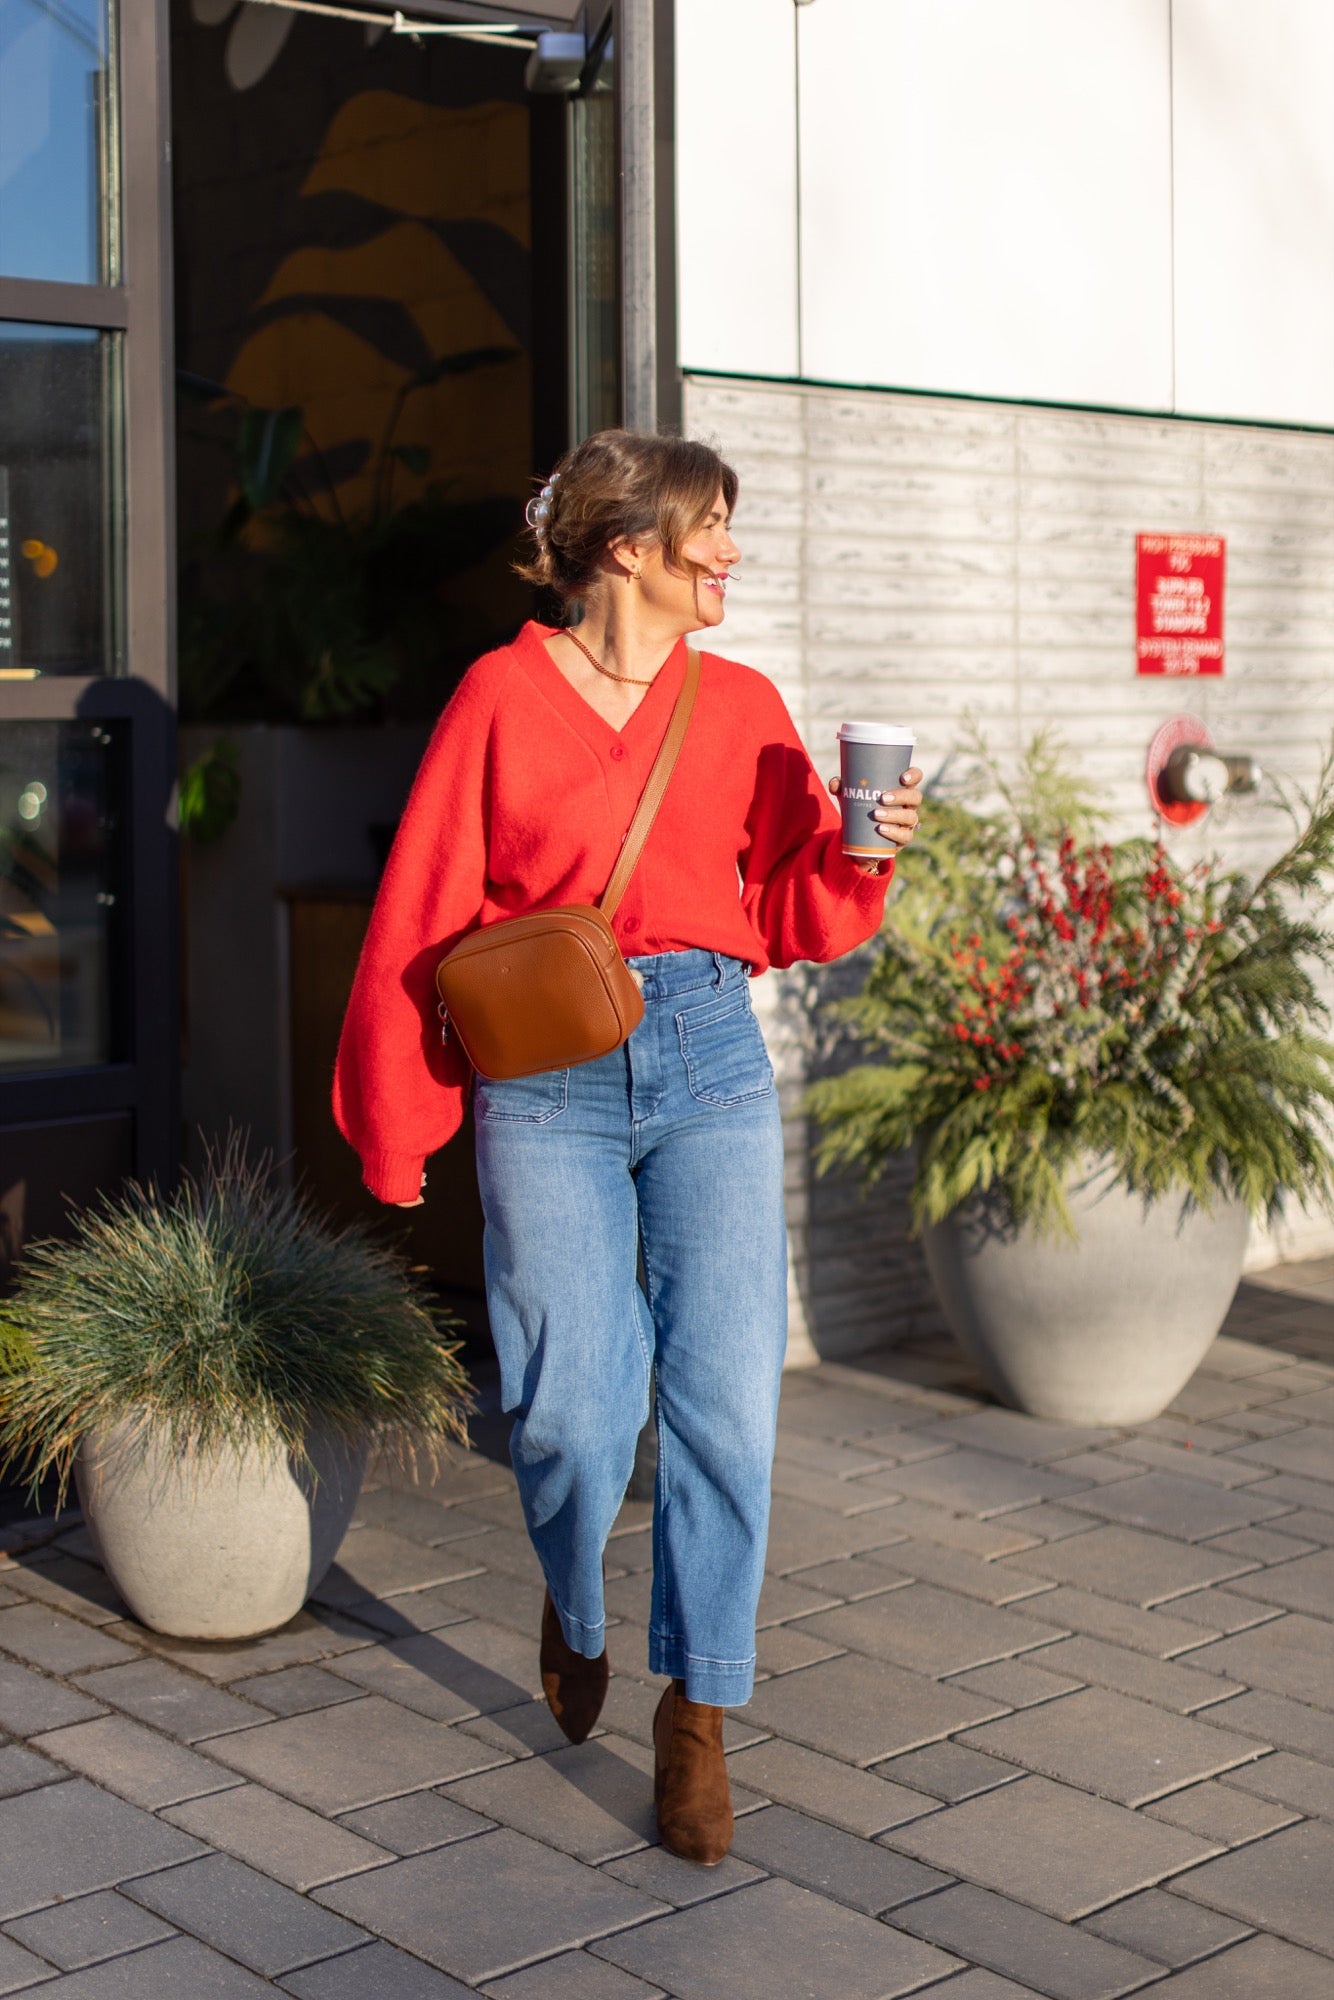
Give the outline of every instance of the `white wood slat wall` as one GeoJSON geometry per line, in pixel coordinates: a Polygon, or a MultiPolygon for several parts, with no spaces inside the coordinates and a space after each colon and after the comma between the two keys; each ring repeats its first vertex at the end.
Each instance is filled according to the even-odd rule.
{"type": "MultiPolygon", "coordinates": [[[[1045,721],[1056,724],[1113,809],[1115,833],[1150,828],[1142,775],[1148,742],[1160,721],[1180,711],[1203,716],[1221,746],[1250,751],[1292,779],[1310,781],[1334,724],[1334,436],[860,391],[688,378],[686,429],[715,439],[742,476],[736,531],[745,557],[718,649],[766,671],[780,688],[821,770],[836,770],[834,731],[843,716],[869,714],[917,722],[924,765],[935,772],[955,746],[962,711],[977,713],[997,749],[1012,750],[1045,721]],[[1208,530],[1228,537],[1225,677],[1182,682],[1134,676],[1134,534],[1147,530],[1208,530]]],[[[852,1354],[937,1323],[920,1251],[908,1240],[901,1171],[865,1201],[856,1188],[812,1175],[809,1130],[798,1109],[817,998],[855,970],[828,976],[802,968],[760,981],[756,997],[782,1081],[789,1122],[789,1218],[792,1246],[793,1356],[852,1354]]],[[[1174,837],[1186,857],[1217,848],[1236,866],[1260,866],[1282,840],[1282,821],[1265,805],[1239,800],[1213,812],[1201,833],[1174,837]]],[[[1334,1249],[1334,1226],[1299,1214],[1253,1245],[1252,1264],[1334,1249]]]]}

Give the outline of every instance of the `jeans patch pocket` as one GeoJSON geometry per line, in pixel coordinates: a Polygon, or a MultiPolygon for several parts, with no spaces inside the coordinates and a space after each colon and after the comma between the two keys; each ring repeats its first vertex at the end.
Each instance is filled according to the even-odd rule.
{"type": "Polygon", "coordinates": [[[752,1012],[748,990],[743,988],[675,1015],[690,1093],[700,1102],[716,1105],[732,1105],[771,1094],[774,1088],[773,1071],[760,1027],[752,1012]]]}
{"type": "Polygon", "coordinates": [[[477,1074],[474,1080],[474,1110],[476,1119],[491,1121],[506,1120],[531,1124],[544,1124],[558,1117],[567,1108],[569,1069],[561,1069],[510,1080],[489,1079],[477,1074]]]}

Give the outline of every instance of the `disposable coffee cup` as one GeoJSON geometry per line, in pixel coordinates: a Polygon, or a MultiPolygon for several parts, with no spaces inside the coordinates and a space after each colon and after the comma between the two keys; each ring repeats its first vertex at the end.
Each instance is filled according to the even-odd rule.
{"type": "Polygon", "coordinates": [[[916,739],[915,730],[907,726],[869,721],[845,721],[839,728],[843,854],[856,859],[882,860],[896,852],[894,843],[879,832],[874,814],[883,794],[901,788],[903,772],[913,765],[916,739]]]}

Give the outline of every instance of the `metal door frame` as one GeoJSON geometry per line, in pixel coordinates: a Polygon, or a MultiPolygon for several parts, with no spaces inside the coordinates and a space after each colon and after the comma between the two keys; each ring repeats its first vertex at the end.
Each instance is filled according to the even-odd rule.
{"type": "Polygon", "coordinates": [[[622,378],[623,422],[630,428],[649,431],[678,429],[683,411],[676,348],[676,272],[674,0],[616,0],[614,32],[620,187],[622,378]]]}
{"type": "Polygon", "coordinates": [[[25,721],[94,720],[123,723],[129,746],[124,803],[129,817],[124,956],[128,962],[130,1047],[125,1062],[0,1078],[0,1128],[127,1110],[133,1113],[135,1172],[142,1178],[172,1179],[178,1154],[177,839],[174,823],[175,745],[175,548],[168,0],[119,0],[112,17],[118,94],[120,283],[88,285],[0,278],[0,319],[69,325],[122,335],[123,573],[110,581],[123,607],[124,673],[0,683],[0,726],[25,721]]]}

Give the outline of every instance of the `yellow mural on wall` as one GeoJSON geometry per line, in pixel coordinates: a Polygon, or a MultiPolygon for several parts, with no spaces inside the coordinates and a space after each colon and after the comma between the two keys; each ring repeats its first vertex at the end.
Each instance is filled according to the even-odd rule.
{"type": "Polygon", "coordinates": [[[251,313],[262,322],[241,343],[226,377],[226,387],[264,409],[296,404],[305,411],[309,437],[335,472],[336,505],[348,514],[372,505],[371,461],[402,389],[429,360],[479,347],[512,349],[511,358],[412,392],[395,431],[396,442],[430,454],[426,470],[395,469],[395,499],[409,501],[443,480],[457,499],[525,494],[530,480],[530,364],[513,327],[447,243],[451,226],[486,226],[523,257],[529,240],[528,123],[526,108],[498,101],[455,108],[427,105],[395,92],[371,89],[347,100],[331,118],[301,195],[350,197],[349,221],[370,229],[359,242],[301,244],[286,253],[251,313]]]}
{"type": "Polygon", "coordinates": [[[429,105],[386,90],[369,90],[347,100],[334,116],[302,192],[353,191],[403,214],[440,220],[481,215],[507,229],[525,248],[530,241],[528,115],[524,106],[495,101],[455,108],[429,105]]]}

